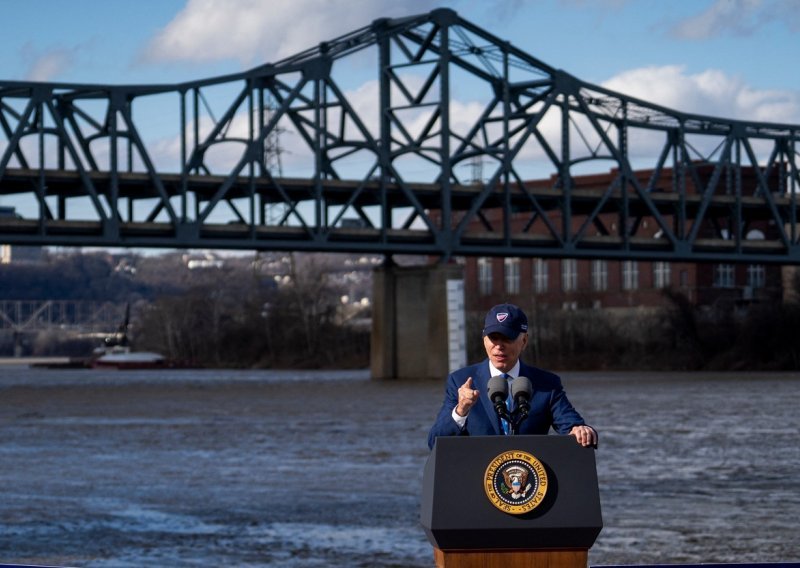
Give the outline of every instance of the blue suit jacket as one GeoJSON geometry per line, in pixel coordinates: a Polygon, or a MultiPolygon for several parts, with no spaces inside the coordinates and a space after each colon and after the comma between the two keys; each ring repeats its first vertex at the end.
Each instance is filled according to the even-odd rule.
{"type": "MultiPolygon", "coordinates": [[[[488,382],[490,378],[489,363],[487,359],[480,363],[460,369],[448,376],[443,404],[429,433],[428,444],[431,449],[437,436],[473,435],[502,435],[502,431],[499,419],[488,396],[488,382]],[[473,388],[479,391],[480,399],[471,409],[467,418],[465,427],[462,431],[452,417],[452,412],[458,401],[458,388],[464,384],[469,376],[473,378],[473,388]]],[[[533,389],[529,416],[520,424],[519,435],[547,434],[551,426],[558,434],[568,434],[573,426],[585,424],[584,420],[568,400],[559,377],[553,373],[528,365],[520,361],[520,375],[530,378],[533,389]]]]}

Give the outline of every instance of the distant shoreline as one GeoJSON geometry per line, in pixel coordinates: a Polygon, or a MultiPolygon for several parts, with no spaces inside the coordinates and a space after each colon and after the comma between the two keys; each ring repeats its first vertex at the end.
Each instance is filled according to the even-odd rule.
{"type": "Polygon", "coordinates": [[[69,363],[73,359],[70,357],[59,356],[61,357],[52,356],[54,357],[0,357],[0,366],[19,366],[37,364],[64,364],[69,363]]]}

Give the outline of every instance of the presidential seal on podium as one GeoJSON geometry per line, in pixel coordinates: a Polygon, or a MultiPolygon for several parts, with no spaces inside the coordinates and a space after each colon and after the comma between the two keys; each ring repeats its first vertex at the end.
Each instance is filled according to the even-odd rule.
{"type": "Polygon", "coordinates": [[[501,511],[515,515],[521,515],[531,511],[541,504],[546,495],[548,483],[546,470],[541,462],[532,454],[518,450],[511,450],[500,454],[492,460],[486,470],[484,478],[484,485],[487,496],[492,504],[501,511]]]}

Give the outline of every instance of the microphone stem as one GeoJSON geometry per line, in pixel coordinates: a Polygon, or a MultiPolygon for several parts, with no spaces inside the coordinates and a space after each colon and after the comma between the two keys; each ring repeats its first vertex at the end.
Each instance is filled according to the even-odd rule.
{"type": "Polygon", "coordinates": [[[518,433],[519,427],[524,420],[528,417],[529,409],[529,405],[525,402],[523,403],[518,403],[517,407],[513,413],[513,419],[509,420],[510,428],[511,433],[515,435],[518,433]]]}

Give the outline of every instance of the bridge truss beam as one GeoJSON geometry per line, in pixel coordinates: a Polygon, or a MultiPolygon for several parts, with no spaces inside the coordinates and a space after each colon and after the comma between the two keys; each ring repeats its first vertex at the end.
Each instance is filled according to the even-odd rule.
{"type": "Polygon", "coordinates": [[[281,61],[233,75],[174,85],[89,85],[0,81],[0,204],[14,207],[16,215],[0,216],[0,241],[12,244],[376,252],[390,254],[584,257],[797,264],[800,260],[797,220],[799,126],[739,121],[682,113],[591,85],[542,62],[444,8],[416,17],[385,19],[281,61]],[[374,69],[374,80],[364,80],[364,69],[374,69]]]}

